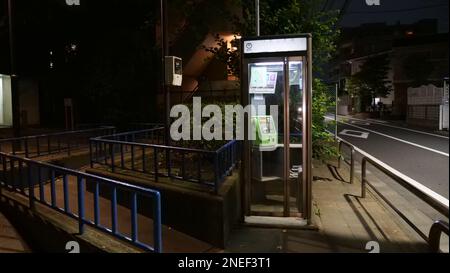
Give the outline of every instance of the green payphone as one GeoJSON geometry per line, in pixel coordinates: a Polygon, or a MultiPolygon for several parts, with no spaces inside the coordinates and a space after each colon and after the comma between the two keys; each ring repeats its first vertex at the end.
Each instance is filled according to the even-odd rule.
{"type": "Polygon", "coordinates": [[[254,145],[259,147],[262,150],[275,150],[278,143],[278,133],[276,129],[274,120],[272,116],[268,115],[261,115],[259,116],[252,116],[252,125],[255,132],[255,138],[254,145]]]}

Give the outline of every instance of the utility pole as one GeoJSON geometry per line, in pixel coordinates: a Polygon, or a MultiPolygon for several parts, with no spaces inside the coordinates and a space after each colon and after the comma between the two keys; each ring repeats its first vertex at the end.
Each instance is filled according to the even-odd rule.
{"type": "Polygon", "coordinates": [[[168,40],[167,29],[168,25],[167,6],[167,0],[160,0],[160,5],[161,11],[160,18],[161,22],[160,23],[161,27],[160,32],[161,30],[161,48],[162,60],[161,58],[162,66],[162,89],[164,94],[165,108],[165,143],[167,146],[170,142],[170,96],[169,89],[165,81],[166,75],[165,76],[166,71],[165,64],[165,56],[168,56],[169,52],[168,40]]]}
{"type": "Polygon", "coordinates": [[[338,110],[339,92],[339,83],[336,83],[335,86],[335,139],[337,139],[338,133],[338,110]]]}
{"type": "Polygon", "coordinates": [[[16,67],[15,58],[14,36],[14,32],[13,11],[12,0],[8,0],[9,37],[10,61],[11,86],[12,105],[13,125],[13,133],[14,137],[18,137],[21,135],[20,128],[20,99],[18,87],[18,83],[16,67]]]}
{"type": "Polygon", "coordinates": [[[260,15],[259,4],[259,0],[255,0],[255,11],[256,27],[256,36],[260,36],[260,15]]]}

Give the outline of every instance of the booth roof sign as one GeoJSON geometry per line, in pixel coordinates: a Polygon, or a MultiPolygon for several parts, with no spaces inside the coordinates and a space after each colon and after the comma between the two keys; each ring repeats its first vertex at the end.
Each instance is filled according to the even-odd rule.
{"type": "Polygon", "coordinates": [[[307,51],[307,37],[297,37],[295,38],[284,38],[268,39],[248,40],[244,41],[244,45],[243,46],[244,50],[244,54],[263,53],[289,52],[307,51]]]}

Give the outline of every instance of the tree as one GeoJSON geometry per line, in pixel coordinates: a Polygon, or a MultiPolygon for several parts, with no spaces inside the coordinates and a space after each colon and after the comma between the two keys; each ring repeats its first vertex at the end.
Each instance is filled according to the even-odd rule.
{"type": "MultiPolygon", "coordinates": [[[[300,33],[312,33],[313,39],[313,72],[316,77],[313,82],[313,156],[318,159],[324,159],[332,155],[337,155],[336,151],[333,147],[333,139],[324,126],[324,118],[325,114],[324,109],[330,109],[332,102],[327,91],[327,87],[320,78],[323,73],[323,69],[333,56],[336,50],[336,42],[340,32],[336,28],[338,11],[325,11],[321,9],[324,5],[324,1],[310,0],[267,0],[260,1],[261,31],[261,35],[291,34],[300,33]]],[[[230,20],[233,22],[236,35],[250,36],[255,35],[255,25],[254,0],[235,0],[235,4],[242,8],[242,17],[230,16],[230,20]]],[[[226,42],[217,35],[216,40],[217,43],[215,47],[207,47],[204,49],[215,54],[213,57],[227,64],[231,72],[238,77],[240,69],[239,65],[240,56],[238,51],[234,51],[226,48],[226,42]]]]}
{"type": "Polygon", "coordinates": [[[390,62],[388,54],[380,55],[368,58],[361,67],[361,70],[354,75],[353,76],[353,82],[358,84],[358,87],[355,89],[357,97],[359,97],[361,104],[362,110],[367,106],[374,104],[375,98],[382,97],[387,97],[392,90],[391,82],[388,78],[388,73],[390,68],[389,64],[390,62]]]}

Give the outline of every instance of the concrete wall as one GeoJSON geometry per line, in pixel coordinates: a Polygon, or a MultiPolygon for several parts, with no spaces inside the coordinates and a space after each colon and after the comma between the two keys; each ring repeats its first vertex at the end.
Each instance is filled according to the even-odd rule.
{"type": "MultiPolygon", "coordinates": [[[[164,225],[172,227],[176,230],[208,243],[217,247],[224,248],[229,235],[233,227],[240,221],[241,213],[241,198],[238,170],[234,171],[234,175],[228,177],[224,182],[218,195],[201,191],[188,189],[180,186],[175,185],[169,181],[160,181],[156,183],[145,178],[129,175],[124,175],[97,169],[88,169],[87,172],[92,174],[110,178],[141,186],[151,188],[160,191],[162,204],[162,221],[164,225]]],[[[118,194],[118,202],[122,205],[126,206],[130,203],[126,196],[118,194]]],[[[105,191],[99,190],[103,198],[110,198],[105,191]]],[[[139,204],[138,207],[146,207],[151,206],[151,204],[139,204]]],[[[87,190],[93,191],[87,186],[87,190]]]]}

